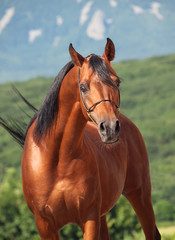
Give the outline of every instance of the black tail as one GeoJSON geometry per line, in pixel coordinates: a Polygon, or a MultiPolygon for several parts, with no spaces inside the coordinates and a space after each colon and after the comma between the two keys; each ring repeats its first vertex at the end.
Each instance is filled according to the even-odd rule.
{"type": "Polygon", "coordinates": [[[30,109],[34,111],[35,112],[39,111],[24,97],[13,84],[12,87],[12,88],[15,93],[27,104],[25,105],[28,105],[30,109]]]}
{"type": "MultiPolygon", "coordinates": [[[[26,132],[28,128],[28,123],[26,123],[23,121],[10,118],[11,119],[6,120],[1,117],[0,118],[0,124],[3,128],[9,132],[9,133],[17,143],[21,145],[22,148],[24,145],[26,134],[26,132]]],[[[30,109],[36,113],[37,111],[37,110],[32,104],[28,102],[20,92],[13,86],[14,87],[12,87],[14,91],[26,104],[30,109]]],[[[24,111],[25,115],[27,115],[24,111]]]]}
{"type": "Polygon", "coordinates": [[[17,143],[21,145],[21,147],[23,147],[25,139],[25,131],[27,127],[27,126],[23,121],[23,123],[16,120],[12,120],[12,119],[8,121],[3,119],[3,118],[0,117],[0,125],[6,130],[7,130],[17,143]]]}

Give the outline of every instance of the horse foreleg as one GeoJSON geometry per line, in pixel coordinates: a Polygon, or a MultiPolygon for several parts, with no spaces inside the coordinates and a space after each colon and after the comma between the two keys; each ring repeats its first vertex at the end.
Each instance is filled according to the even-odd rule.
{"type": "Polygon", "coordinates": [[[149,196],[144,196],[143,192],[141,189],[136,191],[128,193],[126,196],[129,201],[133,207],[140,222],[144,232],[146,239],[147,240],[160,240],[161,238],[161,236],[155,224],[155,216],[153,210],[151,199],[151,197],[149,196]]]}
{"type": "Polygon", "coordinates": [[[35,220],[38,231],[40,236],[42,240],[60,240],[59,236],[58,231],[54,225],[49,221],[36,214],[35,216],[35,220]]]}
{"type": "Polygon", "coordinates": [[[100,234],[100,240],[110,240],[110,237],[108,229],[106,220],[106,216],[102,216],[101,219],[100,234]]]}
{"type": "Polygon", "coordinates": [[[84,225],[84,229],[83,240],[99,240],[100,234],[100,218],[98,217],[96,218],[90,218],[86,221],[84,225]]]}

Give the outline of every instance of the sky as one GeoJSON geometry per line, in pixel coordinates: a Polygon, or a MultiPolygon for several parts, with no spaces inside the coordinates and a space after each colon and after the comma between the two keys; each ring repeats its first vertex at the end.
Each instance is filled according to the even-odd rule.
{"type": "Polygon", "coordinates": [[[129,59],[141,59],[153,56],[165,55],[175,53],[175,0],[158,0],[156,1],[146,0],[53,0],[48,2],[47,0],[0,0],[0,82],[19,80],[23,80],[40,75],[49,76],[56,73],[70,58],[68,51],[68,47],[70,42],[85,56],[93,52],[98,54],[102,54],[106,42],[106,38],[110,37],[116,46],[117,52],[117,61],[121,61],[129,59]]]}
{"type": "MultiPolygon", "coordinates": [[[[104,39],[105,28],[104,23],[104,17],[105,17],[102,11],[101,10],[97,10],[92,17],[91,21],[89,23],[86,33],[88,37],[96,40],[100,40],[104,39]]],[[[161,20],[165,19],[164,18],[163,14],[160,13],[161,4],[158,2],[151,2],[150,7],[146,9],[145,9],[138,5],[132,4],[131,3],[129,7],[132,9],[134,14],[136,15],[148,13],[154,15],[157,19],[161,20]]],[[[0,34],[1,34],[3,30],[7,27],[10,22],[13,21],[13,17],[15,14],[15,7],[11,7],[6,9],[0,20],[0,34]]],[[[81,10],[79,19],[79,23],[81,26],[87,21],[89,16],[88,15],[90,11],[94,1],[87,1],[81,10]]],[[[42,29],[35,29],[33,30],[29,30],[28,35],[28,41],[29,43],[33,43],[38,37],[42,36],[42,29]]],[[[57,17],[56,15],[56,22],[58,26],[62,25],[64,21],[62,17],[58,15],[57,17]]],[[[109,5],[110,3],[111,7],[115,8],[119,5],[118,4],[116,0],[109,0],[109,5]]],[[[105,20],[111,25],[113,21],[112,18],[105,20]]],[[[76,0],[78,4],[79,3],[83,1],[82,0],[76,0]]]]}

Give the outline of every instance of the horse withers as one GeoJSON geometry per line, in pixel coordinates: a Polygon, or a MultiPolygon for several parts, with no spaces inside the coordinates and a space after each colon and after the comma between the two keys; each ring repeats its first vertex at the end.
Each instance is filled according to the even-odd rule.
{"type": "MultiPolygon", "coordinates": [[[[92,54],[85,58],[76,51],[70,43],[69,51],[72,60],[63,68],[57,76],[41,107],[34,116],[27,127],[25,134],[19,135],[13,131],[13,136],[22,141],[23,146],[22,163],[22,176],[24,196],[29,208],[34,214],[37,228],[42,240],[59,240],[59,230],[68,223],[76,223],[82,228],[84,240],[110,240],[106,220],[106,215],[113,207],[122,193],[127,198],[133,207],[143,228],[146,240],[160,240],[161,237],[156,227],[151,198],[151,187],[148,157],[143,139],[137,127],[126,117],[120,113],[120,94],[119,90],[120,80],[118,76],[111,66],[111,62],[115,55],[115,48],[113,43],[108,37],[103,56],[99,56],[92,54]]],[[[2,125],[11,133],[12,129],[1,121],[2,125]]]]}

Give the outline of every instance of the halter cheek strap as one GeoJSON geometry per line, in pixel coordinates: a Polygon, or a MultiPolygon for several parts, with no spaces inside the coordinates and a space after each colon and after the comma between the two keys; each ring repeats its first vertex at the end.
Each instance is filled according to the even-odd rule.
{"type": "Polygon", "coordinates": [[[107,99],[101,100],[92,105],[91,107],[87,108],[84,102],[82,94],[80,87],[80,70],[79,68],[78,77],[78,81],[79,89],[81,100],[86,111],[89,118],[96,124],[97,124],[95,120],[91,115],[91,112],[93,112],[97,105],[98,105],[103,102],[107,102],[107,101],[115,105],[115,106],[120,112],[120,106],[119,108],[120,104],[120,92],[118,89],[119,93],[119,105],[118,105],[113,101],[109,99],[107,99]]]}

